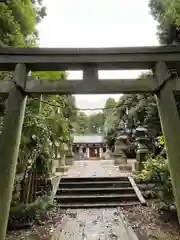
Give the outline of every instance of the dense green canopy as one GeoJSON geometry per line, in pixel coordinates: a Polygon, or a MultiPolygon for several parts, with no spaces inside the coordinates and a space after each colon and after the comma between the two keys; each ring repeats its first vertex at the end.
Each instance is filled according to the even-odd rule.
{"type": "Polygon", "coordinates": [[[157,34],[161,43],[164,44],[180,43],[180,39],[178,35],[179,33],[178,27],[180,26],[180,1],[178,0],[150,0],[149,5],[151,13],[153,17],[158,23],[158,25],[157,34]]]}
{"type": "MultiPolygon", "coordinates": [[[[28,178],[31,171],[36,165],[36,160],[40,160],[42,177],[46,177],[51,173],[52,161],[56,158],[58,153],[63,154],[63,143],[69,143],[71,140],[71,136],[74,131],[74,122],[76,122],[76,118],[77,112],[71,109],[76,108],[74,96],[61,96],[57,95],[53,96],[50,95],[46,96],[28,97],[21,142],[17,167],[17,173],[21,173],[24,174],[23,180],[24,179],[28,178]]],[[[38,33],[36,29],[37,24],[46,16],[46,10],[43,0],[11,0],[6,4],[0,3],[0,47],[8,46],[15,47],[31,47],[36,46],[37,48],[38,33]]],[[[61,72],[58,71],[54,72],[31,72],[32,77],[38,77],[45,81],[53,79],[57,80],[66,79],[67,75],[66,72],[61,72]]],[[[2,98],[0,107],[1,115],[1,121],[0,125],[2,130],[4,111],[6,104],[6,99],[2,98]]],[[[31,196],[25,196],[23,192],[27,193],[25,188],[21,193],[23,196],[22,201],[31,201],[33,200],[31,196]]],[[[0,79],[3,79],[8,73],[0,72],[0,79]]]]}

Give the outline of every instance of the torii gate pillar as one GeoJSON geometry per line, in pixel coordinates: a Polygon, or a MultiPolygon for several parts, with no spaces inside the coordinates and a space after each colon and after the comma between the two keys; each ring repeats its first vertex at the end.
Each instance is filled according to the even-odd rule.
{"type": "Polygon", "coordinates": [[[10,206],[12,197],[12,193],[15,175],[19,149],[20,142],[25,110],[26,102],[27,97],[26,96],[21,89],[25,84],[27,73],[26,66],[23,64],[17,64],[15,71],[15,82],[9,94],[7,106],[6,113],[4,120],[3,129],[1,137],[0,150],[0,191],[1,189],[0,198],[0,240],[5,240],[6,231],[8,220],[10,206]]]}
{"type": "Polygon", "coordinates": [[[180,120],[176,105],[176,103],[172,87],[173,80],[165,63],[164,62],[160,62],[156,64],[155,71],[156,78],[158,83],[161,87],[159,92],[156,95],[157,102],[163,133],[165,137],[165,142],[168,158],[168,162],[172,183],[175,200],[179,221],[180,223],[180,120]]]}

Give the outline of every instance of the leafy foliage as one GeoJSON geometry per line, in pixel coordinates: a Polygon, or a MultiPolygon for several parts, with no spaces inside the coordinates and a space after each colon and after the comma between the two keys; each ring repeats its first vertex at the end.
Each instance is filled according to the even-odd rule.
{"type": "Polygon", "coordinates": [[[42,80],[55,80],[66,79],[67,76],[65,75],[67,75],[66,72],[59,71],[55,71],[51,72],[47,71],[48,72],[44,71],[43,72],[37,71],[39,72],[32,72],[32,77],[36,77],[41,79],[42,80]]]}
{"type": "MultiPolygon", "coordinates": [[[[60,101],[62,103],[63,98],[59,96],[49,96],[46,100],[47,104],[43,103],[41,107],[41,111],[40,113],[37,104],[36,105],[37,100],[31,99],[28,100],[27,108],[25,116],[24,125],[20,150],[19,161],[18,168],[21,164],[21,168],[23,171],[26,165],[29,161],[29,165],[32,161],[32,155],[35,154],[35,159],[39,156],[44,156],[45,160],[44,162],[47,170],[50,169],[51,161],[56,158],[57,154],[57,147],[62,143],[70,140],[71,130],[72,129],[68,118],[65,117],[62,109],[54,107],[53,104],[59,106],[60,101]],[[49,161],[49,167],[46,167],[49,161]]],[[[64,98],[64,103],[66,100],[64,98]]],[[[45,175],[48,173],[46,171],[45,175]]]]}
{"type": "Polygon", "coordinates": [[[117,108],[116,110],[117,105],[116,101],[112,98],[108,98],[110,99],[107,99],[103,113],[104,115],[104,132],[107,143],[110,146],[108,147],[112,147],[113,146],[116,135],[117,119],[117,108]]]}
{"type": "Polygon", "coordinates": [[[79,111],[77,111],[77,117],[75,122],[74,127],[75,134],[103,134],[104,122],[104,114],[100,112],[98,113],[93,114],[88,116],[85,112],[79,111]]]}
{"type": "Polygon", "coordinates": [[[103,113],[98,113],[96,114],[90,115],[88,119],[89,123],[89,132],[95,134],[101,134],[103,133],[104,121],[104,117],[103,113]]]}
{"type": "Polygon", "coordinates": [[[34,203],[30,204],[18,204],[17,206],[13,206],[10,211],[8,225],[8,230],[13,230],[18,228],[22,228],[26,226],[30,227],[33,224],[37,222],[42,221],[47,218],[46,214],[48,209],[51,207],[49,200],[47,196],[46,196],[36,200],[34,203]]]}
{"type": "MultiPolygon", "coordinates": [[[[70,136],[73,131],[73,122],[76,121],[76,113],[69,109],[75,106],[75,99],[71,96],[60,96],[40,96],[40,98],[29,98],[27,102],[24,124],[17,166],[17,173],[23,173],[23,184],[25,179],[32,183],[27,185],[34,185],[34,177],[29,177],[37,175],[43,178],[47,178],[51,172],[52,162],[56,157],[59,151],[63,152],[64,143],[70,141],[70,136]],[[34,173],[34,169],[36,169],[37,173],[34,173]],[[70,108],[66,108],[68,104],[70,108]]],[[[43,4],[44,0],[12,0],[5,4],[0,4],[0,47],[8,46],[15,47],[32,47],[37,46],[38,34],[36,28],[37,24],[46,16],[46,9],[43,4]]],[[[55,72],[33,72],[31,77],[38,77],[45,81],[46,80],[55,80],[66,79],[67,73],[57,71],[55,72]]],[[[3,124],[4,109],[6,103],[6,99],[2,99],[0,105],[1,119],[3,124]]],[[[11,73],[2,72],[0,75],[0,79],[3,79],[11,73]]],[[[25,202],[32,201],[32,196],[28,201],[29,190],[27,190],[27,196],[25,196],[25,202]]]]}
{"type": "Polygon", "coordinates": [[[175,202],[174,201],[172,186],[170,175],[167,162],[165,159],[158,157],[155,159],[151,158],[147,160],[145,164],[144,163],[144,168],[141,173],[137,176],[137,180],[150,181],[151,183],[151,181],[155,182],[155,184],[153,190],[158,198],[163,202],[167,204],[171,204],[175,202]]]}
{"type": "Polygon", "coordinates": [[[172,21],[176,23],[178,27],[179,25],[180,27],[180,1],[178,0],[171,0],[171,1],[169,0],[166,5],[165,14],[166,18],[170,21],[172,21]]]}
{"type": "Polygon", "coordinates": [[[75,126],[75,130],[76,134],[88,134],[89,132],[88,117],[85,113],[80,111],[81,112],[78,112],[77,116],[77,120],[75,126]]]}
{"type": "Polygon", "coordinates": [[[1,46],[6,45],[16,47],[24,47],[28,45],[29,46],[34,46],[36,42],[37,37],[36,34],[36,30],[35,28],[37,23],[37,19],[40,20],[46,15],[45,7],[43,5],[43,1],[19,0],[12,0],[5,4],[0,4],[0,40],[1,46]]]}
{"type": "MultiPolygon", "coordinates": [[[[118,132],[121,121],[131,130],[137,127],[139,123],[146,126],[152,136],[157,136],[161,134],[161,128],[158,111],[155,98],[152,94],[126,94],[121,97],[117,102],[114,100],[108,100],[105,106],[110,106],[109,109],[104,110],[104,130],[108,144],[112,145],[113,144],[118,132]]],[[[149,73],[145,74],[142,74],[139,78],[140,81],[142,81],[146,78],[148,78],[152,75],[149,73]]]]}
{"type": "Polygon", "coordinates": [[[154,18],[158,23],[157,32],[158,38],[159,36],[160,43],[165,44],[167,44],[180,43],[180,40],[178,35],[179,33],[178,27],[180,26],[180,19],[179,15],[180,11],[180,1],[178,0],[150,0],[149,5],[151,12],[151,13],[154,18]]]}
{"type": "Polygon", "coordinates": [[[160,137],[159,138],[159,146],[162,147],[163,145],[163,149],[161,153],[155,158],[152,156],[144,163],[144,168],[139,175],[136,176],[136,180],[153,182],[155,183],[153,189],[152,188],[153,191],[160,201],[168,205],[174,204],[174,199],[170,174],[169,171],[167,159],[164,158],[164,137],[162,136],[160,137]]]}

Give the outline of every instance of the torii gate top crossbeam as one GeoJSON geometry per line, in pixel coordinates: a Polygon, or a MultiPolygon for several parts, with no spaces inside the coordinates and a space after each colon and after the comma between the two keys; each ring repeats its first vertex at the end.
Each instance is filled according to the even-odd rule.
{"type": "MultiPolygon", "coordinates": [[[[147,79],[131,79],[127,80],[123,79],[99,79],[98,70],[142,69],[153,69],[158,62],[165,62],[169,69],[175,69],[179,70],[180,56],[180,46],[161,46],[157,47],[142,47],[120,48],[71,48],[67,49],[41,48],[20,48],[16,49],[10,48],[4,48],[0,49],[0,71],[13,71],[18,63],[25,65],[27,70],[36,71],[54,71],[79,70],[83,70],[83,81],[75,79],[72,81],[68,81],[64,79],[58,80],[57,81],[50,79],[45,81],[29,78],[27,78],[24,85],[20,86],[25,93],[30,94],[99,94],[132,93],[141,93],[156,92],[163,83],[159,85],[155,78],[150,77],[147,79]]],[[[7,94],[13,83],[9,80],[0,81],[0,94],[7,94]]],[[[173,90],[179,95],[180,89],[179,78],[173,81],[173,90]]]]}
{"type": "Polygon", "coordinates": [[[12,71],[17,63],[25,63],[29,70],[36,71],[66,70],[82,70],[84,65],[88,63],[92,63],[96,65],[98,69],[114,70],[123,69],[152,69],[157,62],[161,61],[165,61],[171,69],[174,65],[174,63],[180,63],[180,46],[159,46],[157,47],[141,47],[119,48],[65,48],[61,49],[47,48],[16,48],[18,49],[10,48],[0,48],[0,71],[12,71]]]}

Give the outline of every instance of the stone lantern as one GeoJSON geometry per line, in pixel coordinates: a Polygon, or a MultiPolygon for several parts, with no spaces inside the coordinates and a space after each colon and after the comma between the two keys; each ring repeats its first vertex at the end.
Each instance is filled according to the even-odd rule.
{"type": "Polygon", "coordinates": [[[127,135],[125,122],[122,119],[119,124],[117,136],[118,136],[115,142],[115,150],[113,154],[114,158],[114,164],[117,165],[126,165],[127,163],[127,157],[125,152],[129,147],[128,135],[127,135]]]}
{"type": "Polygon", "coordinates": [[[60,164],[59,163],[60,155],[58,151],[59,149],[59,143],[57,142],[55,142],[56,151],[54,160],[52,162],[52,173],[55,173],[57,170],[60,164]]]}
{"type": "Polygon", "coordinates": [[[67,171],[65,160],[65,153],[67,149],[67,147],[65,143],[61,144],[60,143],[59,150],[60,156],[58,157],[59,165],[59,167],[55,170],[58,172],[62,172],[62,173],[67,171]]]}
{"type": "Polygon", "coordinates": [[[136,158],[137,162],[136,169],[137,171],[141,171],[143,168],[146,157],[149,152],[148,149],[147,145],[148,141],[147,133],[147,129],[141,126],[137,127],[135,132],[137,145],[136,158]]]}

